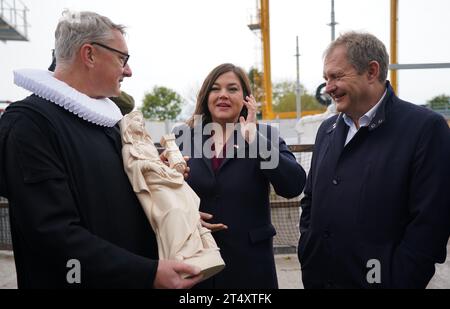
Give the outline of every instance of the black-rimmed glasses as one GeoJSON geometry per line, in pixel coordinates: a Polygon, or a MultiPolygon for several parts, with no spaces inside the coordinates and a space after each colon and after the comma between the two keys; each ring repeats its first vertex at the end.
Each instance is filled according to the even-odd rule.
{"type": "Polygon", "coordinates": [[[113,48],[103,44],[95,42],[92,42],[91,45],[97,45],[111,51],[118,53],[124,57],[125,58],[121,58],[123,62],[123,67],[125,67],[129,59],[130,55],[128,54],[113,48]]]}

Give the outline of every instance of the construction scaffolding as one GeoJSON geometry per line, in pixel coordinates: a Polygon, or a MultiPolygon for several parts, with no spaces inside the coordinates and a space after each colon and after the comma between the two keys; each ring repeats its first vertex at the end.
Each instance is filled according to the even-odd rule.
{"type": "Polygon", "coordinates": [[[29,25],[27,21],[27,16],[28,8],[19,0],[0,0],[0,40],[5,42],[8,41],[28,41],[28,29],[29,25]]]}
{"type": "MultiPolygon", "coordinates": [[[[285,119],[298,119],[304,116],[318,114],[323,112],[322,110],[300,111],[301,107],[297,107],[297,111],[283,112],[274,112],[273,107],[273,95],[271,73],[271,63],[270,40],[270,19],[269,0],[256,0],[256,9],[255,14],[250,16],[250,20],[247,27],[261,40],[262,58],[262,81],[263,95],[260,103],[261,105],[262,120],[285,119]]],[[[253,78],[255,81],[260,78],[258,76],[259,65],[256,65],[253,71],[254,75],[253,78]]],[[[298,87],[297,95],[299,96],[300,86],[296,86],[298,87]]],[[[299,53],[297,48],[297,58],[299,53]]]]}

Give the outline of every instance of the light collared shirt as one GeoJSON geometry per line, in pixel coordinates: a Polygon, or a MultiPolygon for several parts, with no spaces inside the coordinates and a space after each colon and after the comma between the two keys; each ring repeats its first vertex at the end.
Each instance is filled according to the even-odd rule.
{"type": "MultiPolygon", "coordinates": [[[[376,112],[379,106],[383,100],[387,92],[387,90],[386,90],[379,101],[366,113],[361,117],[359,119],[359,128],[368,126],[376,114],[376,112]]],[[[343,116],[344,121],[349,127],[349,129],[345,143],[346,146],[356,134],[359,130],[351,118],[345,114],[343,116]]]]}

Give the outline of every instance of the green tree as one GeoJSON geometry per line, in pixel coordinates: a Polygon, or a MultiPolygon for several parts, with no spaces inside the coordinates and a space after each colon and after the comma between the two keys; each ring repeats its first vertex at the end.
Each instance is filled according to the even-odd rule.
{"type": "MultiPolygon", "coordinates": [[[[296,83],[291,81],[284,81],[273,84],[273,108],[275,112],[292,112],[296,111],[296,83]]],[[[308,93],[308,92],[302,85],[303,92],[301,98],[301,107],[302,111],[314,110],[318,110],[325,111],[326,107],[318,103],[314,96],[308,93]]]]}
{"type": "Polygon", "coordinates": [[[450,109],[450,96],[443,94],[433,98],[427,102],[429,107],[432,109],[438,110],[445,109],[450,109]]]}
{"type": "Polygon", "coordinates": [[[168,88],[155,86],[151,92],[145,94],[142,107],[140,109],[143,114],[145,118],[156,121],[173,120],[180,114],[181,110],[182,99],[181,96],[174,91],[168,88]]]}
{"type": "Polygon", "coordinates": [[[262,102],[264,94],[263,79],[263,74],[256,68],[253,67],[249,69],[248,75],[253,96],[254,96],[257,102],[262,102]]]}
{"type": "MultiPolygon", "coordinates": [[[[248,73],[248,77],[250,82],[251,91],[253,95],[258,103],[262,103],[264,99],[264,91],[263,80],[264,78],[263,73],[256,68],[255,67],[251,67],[248,73]]],[[[260,108],[258,108],[257,114],[257,118],[260,119],[262,118],[262,113],[260,108]]]]}

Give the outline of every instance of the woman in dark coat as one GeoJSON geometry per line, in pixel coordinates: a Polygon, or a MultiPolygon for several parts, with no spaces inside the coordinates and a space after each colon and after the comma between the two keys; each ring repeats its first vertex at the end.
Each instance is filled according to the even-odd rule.
{"type": "Polygon", "coordinates": [[[278,288],[274,257],[272,239],[276,232],[271,222],[269,199],[270,183],[274,188],[277,194],[287,198],[293,198],[301,193],[305,183],[305,173],[274,128],[256,123],[256,102],[250,91],[250,86],[248,78],[242,69],[231,64],[222,64],[212,70],[204,82],[198,96],[196,110],[186,126],[176,129],[178,143],[184,154],[192,158],[188,161],[190,174],[187,180],[189,184],[201,199],[200,210],[204,226],[212,230],[226,265],[224,270],[212,278],[201,283],[198,287],[203,288],[278,288]]]}

